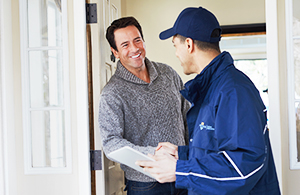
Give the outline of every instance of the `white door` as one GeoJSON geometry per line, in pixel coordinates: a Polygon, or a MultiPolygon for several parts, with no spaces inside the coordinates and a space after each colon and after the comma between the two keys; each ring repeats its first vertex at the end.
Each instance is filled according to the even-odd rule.
{"type": "Polygon", "coordinates": [[[97,24],[91,24],[87,25],[88,49],[88,61],[91,65],[92,71],[92,78],[93,112],[93,123],[94,127],[91,133],[91,143],[94,150],[101,150],[102,162],[102,170],[92,171],[92,194],[103,195],[103,194],[110,195],[117,195],[126,194],[124,191],[124,174],[120,167],[120,165],[107,159],[103,153],[102,146],[98,124],[98,110],[99,96],[102,89],[114,73],[116,69],[116,60],[112,61],[110,47],[105,37],[106,30],[113,20],[118,19],[121,15],[121,0],[94,0],[89,3],[97,3],[97,24]]]}
{"type": "MultiPolygon", "coordinates": [[[[76,125],[81,119],[76,120],[76,101],[75,94],[76,82],[69,83],[69,79],[75,82],[74,66],[69,66],[68,60],[74,63],[74,50],[68,48],[68,41],[72,31],[73,22],[71,14],[66,11],[72,11],[71,6],[67,10],[67,0],[28,0],[12,1],[0,0],[1,58],[1,85],[5,85],[1,90],[2,109],[1,132],[1,164],[1,172],[4,166],[4,187],[0,189],[0,194],[15,195],[34,195],[41,194],[45,195],[82,194],[88,195],[90,190],[81,190],[83,185],[79,180],[80,176],[78,152],[83,149],[77,146],[77,130],[83,131],[88,130],[82,128],[78,130],[76,125]],[[5,60],[2,55],[5,54],[5,60]]],[[[80,166],[80,170],[88,168],[80,166]]],[[[1,177],[0,181],[3,181],[3,171],[1,177]]]]}

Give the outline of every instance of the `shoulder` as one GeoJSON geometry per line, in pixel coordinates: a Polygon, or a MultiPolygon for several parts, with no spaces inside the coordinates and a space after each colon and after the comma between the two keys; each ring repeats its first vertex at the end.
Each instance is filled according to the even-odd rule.
{"type": "Polygon", "coordinates": [[[169,80],[174,81],[177,83],[178,82],[181,86],[182,81],[180,76],[179,75],[171,66],[164,63],[151,61],[151,62],[156,69],[159,74],[163,76],[165,76],[169,78],[169,80]]]}
{"type": "Polygon", "coordinates": [[[243,88],[243,87],[247,88],[251,87],[255,88],[254,84],[253,83],[248,76],[244,74],[244,73],[237,69],[233,66],[226,71],[225,72],[223,77],[221,77],[221,80],[223,84],[223,86],[233,87],[236,86],[243,88]]]}
{"type": "Polygon", "coordinates": [[[106,84],[102,90],[101,95],[109,94],[114,92],[122,82],[120,80],[117,76],[113,75],[110,79],[106,84]]]}
{"type": "Polygon", "coordinates": [[[237,99],[243,100],[256,99],[260,97],[259,91],[257,89],[251,80],[244,73],[233,67],[228,70],[220,79],[217,87],[217,90],[221,95],[233,98],[234,97],[237,99]]]}
{"type": "Polygon", "coordinates": [[[161,76],[168,78],[169,81],[175,84],[175,85],[179,90],[183,89],[183,83],[181,77],[179,75],[171,66],[164,63],[157,62],[153,62],[154,66],[156,66],[161,76]]]}
{"type": "Polygon", "coordinates": [[[151,62],[161,73],[168,74],[176,74],[177,76],[177,73],[171,66],[164,63],[151,61],[151,62]]]}
{"type": "Polygon", "coordinates": [[[126,84],[122,79],[114,75],[111,78],[104,87],[101,92],[100,97],[100,102],[111,101],[118,101],[118,99],[121,99],[121,94],[119,93],[122,93],[122,89],[124,89],[124,85],[126,84]]]}

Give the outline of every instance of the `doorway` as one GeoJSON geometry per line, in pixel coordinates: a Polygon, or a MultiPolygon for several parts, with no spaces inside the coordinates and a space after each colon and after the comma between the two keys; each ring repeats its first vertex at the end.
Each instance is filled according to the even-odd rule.
{"type": "Polygon", "coordinates": [[[102,146],[100,133],[98,125],[98,107],[100,94],[102,89],[114,73],[116,69],[116,62],[111,59],[111,54],[110,47],[105,37],[106,30],[113,20],[121,17],[121,0],[102,0],[92,1],[93,0],[86,2],[90,9],[96,9],[96,13],[97,21],[95,22],[87,23],[86,29],[87,41],[87,60],[89,103],[89,118],[90,146],[91,154],[99,154],[93,159],[98,159],[102,161],[96,162],[102,165],[91,171],[91,195],[120,195],[125,194],[124,189],[125,185],[124,178],[124,174],[120,167],[120,164],[111,161],[107,159],[103,151],[102,146]]]}

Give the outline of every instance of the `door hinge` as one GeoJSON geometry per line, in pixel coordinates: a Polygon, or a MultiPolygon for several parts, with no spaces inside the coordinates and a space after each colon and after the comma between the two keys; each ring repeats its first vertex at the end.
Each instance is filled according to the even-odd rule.
{"type": "Polygon", "coordinates": [[[91,170],[102,170],[102,159],[101,150],[91,150],[90,152],[90,156],[91,170]]]}
{"type": "Polygon", "coordinates": [[[97,23],[97,4],[95,3],[90,3],[92,4],[86,3],[86,23],[88,24],[97,23]]]}

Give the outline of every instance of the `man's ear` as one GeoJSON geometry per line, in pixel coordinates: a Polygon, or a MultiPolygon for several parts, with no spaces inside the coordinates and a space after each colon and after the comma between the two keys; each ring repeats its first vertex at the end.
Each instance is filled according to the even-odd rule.
{"type": "Polygon", "coordinates": [[[116,58],[119,59],[118,51],[117,51],[113,48],[111,46],[111,50],[116,58]]]}
{"type": "Polygon", "coordinates": [[[185,40],[185,44],[187,49],[189,53],[192,53],[194,50],[195,44],[194,46],[194,41],[190,38],[186,38],[185,40]]]}

